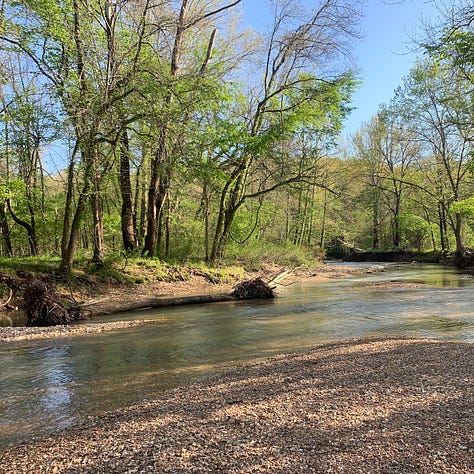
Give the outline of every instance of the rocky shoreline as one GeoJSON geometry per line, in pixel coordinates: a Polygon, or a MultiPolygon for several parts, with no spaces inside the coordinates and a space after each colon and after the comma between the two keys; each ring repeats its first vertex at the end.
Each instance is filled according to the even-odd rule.
{"type": "Polygon", "coordinates": [[[182,388],[166,392],[156,399],[93,419],[80,428],[0,452],[0,473],[96,473],[100,472],[185,473],[189,472],[244,473],[337,473],[474,473],[474,344],[398,338],[350,340],[323,345],[308,352],[270,358],[264,361],[241,366],[182,388]]]}

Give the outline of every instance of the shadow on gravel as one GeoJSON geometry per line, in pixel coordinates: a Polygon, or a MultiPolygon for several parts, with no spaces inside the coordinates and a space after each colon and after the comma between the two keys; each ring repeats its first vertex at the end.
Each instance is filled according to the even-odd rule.
{"type": "Polygon", "coordinates": [[[322,346],[309,353],[271,358],[264,362],[240,367],[165,394],[157,400],[94,419],[82,429],[66,431],[58,436],[33,444],[5,451],[0,461],[0,472],[8,466],[18,472],[55,472],[109,472],[257,472],[280,473],[308,472],[461,473],[474,472],[474,386],[474,345],[470,344],[403,339],[391,340],[372,339],[340,342],[322,346]]]}

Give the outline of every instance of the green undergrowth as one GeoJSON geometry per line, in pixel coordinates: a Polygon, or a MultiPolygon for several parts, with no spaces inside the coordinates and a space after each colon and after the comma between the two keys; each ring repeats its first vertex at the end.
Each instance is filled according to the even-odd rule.
{"type": "Polygon", "coordinates": [[[165,261],[158,258],[143,257],[139,255],[116,254],[106,258],[101,262],[95,263],[85,258],[76,260],[73,270],[67,275],[59,273],[60,263],[59,257],[42,257],[0,258],[0,271],[14,275],[18,272],[27,272],[38,278],[47,279],[57,288],[70,292],[81,288],[89,293],[98,292],[111,286],[122,287],[130,287],[136,285],[159,282],[186,281],[194,277],[201,277],[214,284],[232,284],[245,277],[245,273],[264,270],[275,266],[291,268],[303,265],[314,265],[323,257],[291,245],[284,246],[255,243],[243,246],[229,247],[226,257],[219,265],[213,265],[200,259],[175,260],[165,261]]]}
{"type": "Polygon", "coordinates": [[[278,265],[283,267],[294,268],[303,265],[314,266],[325,257],[319,249],[310,250],[289,244],[286,245],[266,243],[252,242],[247,245],[243,246],[235,244],[235,246],[231,245],[226,253],[227,257],[225,260],[229,265],[233,262],[238,262],[248,270],[259,270],[269,265],[278,265]]]}
{"type": "Polygon", "coordinates": [[[60,258],[0,258],[0,271],[8,274],[24,276],[25,272],[31,274],[35,277],[46,279],[60,287],[73,288],[79,286],[88,286],[92,288],[98,285],[130,286],[152,282],[161,282],[185,281],[195,276],[199,276],[215,284],[228,284],[243,278],[245,271],[245,266],[240,264],[228,264],[221,266],[213,266],[201,261],[173,262],[167,262],[157,259],[121,256],[107,259],[97,264],[86,260],[76,261],[73,271],[68,275],[59,274],[60,258]]]}

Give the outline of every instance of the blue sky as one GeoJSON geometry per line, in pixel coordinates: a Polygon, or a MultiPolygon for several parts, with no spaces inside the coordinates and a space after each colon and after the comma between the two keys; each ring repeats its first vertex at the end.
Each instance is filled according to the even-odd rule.
{"type": "MultiPolygon", "coordinates": [[[[347,137],[354,133],[363,123],[368,120],[377,112],[379,105],[390,100],[396,87],[401,84],[403,76],[407,75],[418,54],[410,40],[419,28],[422,19],[436,18],[437,13],[431,1],[423,0],[406,0],[400,3],[395,0],[367,0],[364,10],[364,17],[360,26],[364,37],[354,48],[355,62],[360,71],[360,77],[363,82],[359,90],[354,96],[352,105],[356,108],[346,122],[344,134],[347,137]]],[[[245,0],[243,8],[245,19],[256,31],[265,24],[267,0],[245,0]]],[[[307,5],[311,5],[312,1],[306,0],[307,5]]]]}

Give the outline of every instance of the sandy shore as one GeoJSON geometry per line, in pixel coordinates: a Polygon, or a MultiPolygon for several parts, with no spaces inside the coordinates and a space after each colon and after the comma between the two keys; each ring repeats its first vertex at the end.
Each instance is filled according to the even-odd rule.
{"type": "Polygon", "coordinates": [[[81,428],[8,450],[0,454],[0,473],[206,473],[469,473],[474,472],[474,344],[414,339],[367,339],[346,341],[320,346],[309,352],[271,358],[262,362],[245,365],[185,387],[164,393],[158,399],[93,419],[81,428]]]}

